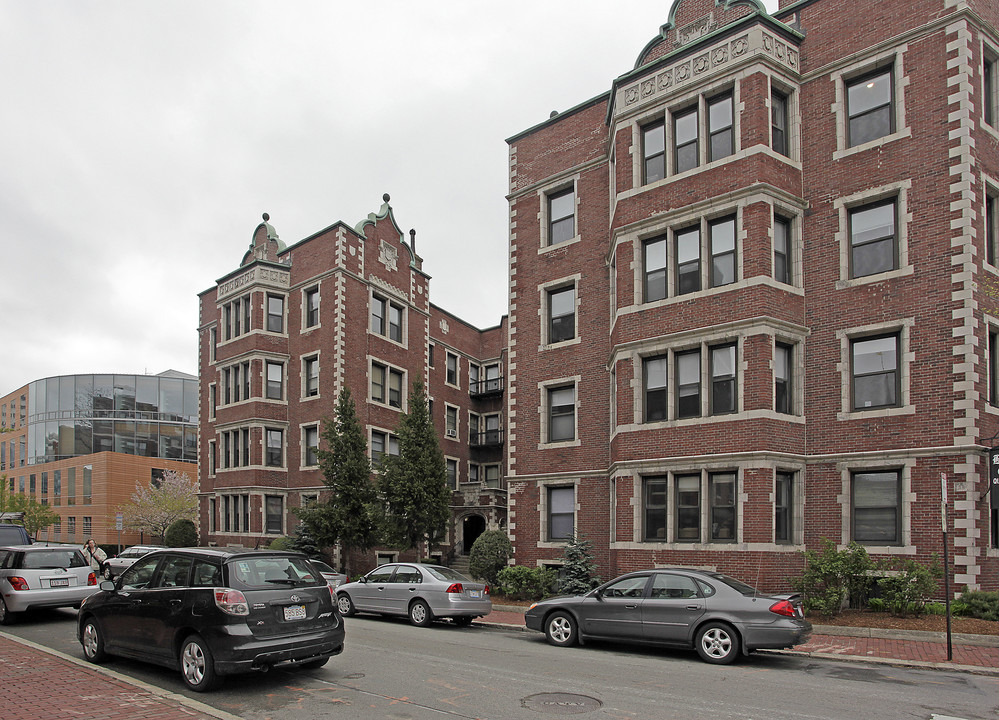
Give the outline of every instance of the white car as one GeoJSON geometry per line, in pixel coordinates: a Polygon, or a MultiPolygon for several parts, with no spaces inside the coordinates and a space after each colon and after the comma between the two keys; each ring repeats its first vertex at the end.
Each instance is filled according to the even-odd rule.
{"type": "Polygon", "coordinates": [[[82,602],[98,590],[96,575],[90,567],[79,548],[67,546],[51,546],[33,544],[0,547],[0,624],[9,624],[15,621],[16,614],[29,610],[44,608],[79,607],[82,602]]]}
{"type": "Polygon", "coordinates": [[[120,574],[137,560],[152,551],[163,548],[165,546],[153,545],[136,545],[123,550],[120,554],[107,560],[104,565],[103,575],[105,579],[112,579],[120,574]]]}

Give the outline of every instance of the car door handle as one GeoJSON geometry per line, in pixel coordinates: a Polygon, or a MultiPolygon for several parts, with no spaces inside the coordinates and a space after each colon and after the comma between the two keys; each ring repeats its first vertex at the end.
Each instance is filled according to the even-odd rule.
{"type": "Polygon", "coordinates": [[[625,604],[625,609],[633,609],[637,608],[637,605],[635,604],[627,604],[626,606],[625,604]]]}
{"type": "Polygon", "coordinates": [[[170,602],[170,606],[172,610],[175,610],[182,606],[183,601],[180,599],[171,599],[170,602]]]}
{"type": "Polygon", "coordinates": [[[688,605],[687,604],[686,609],[691,610],[697,610],[701,609],[701,606],[697,605],[688,605]]]}

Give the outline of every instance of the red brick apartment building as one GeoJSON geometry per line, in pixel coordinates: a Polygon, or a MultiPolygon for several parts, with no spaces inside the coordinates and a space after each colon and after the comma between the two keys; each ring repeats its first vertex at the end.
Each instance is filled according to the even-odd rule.
{"type": "MultiPolygon", "coordinates": [[[[506,528],[506,493],[503,479],[505,324],[481,331],[430,303],[429,276],[423,272],[413,230],[408,241],[397,225],[387,194],[381,209],[353,227],[339,222],[287,248],[264,217],[238,267],[200,295],[200,472],[202,537],[221,545],[256,546],[293,531],[297,521],[291,510],[320,495],[324,487],[315,452],[323,419],[333,415],[340,389],[349,386],[374,459],[398,451],[396,430],[414,379],[424,379],[453,489],[449,544],[440,555],[462,554],[483,530],[506,528]]],[[[394,559],[393,551],[377,554],[377,560],[394,559]]]]}
{"type": "Polygon", "coordinates": [[[988,494],[987,448],[999,444],[999,271],[996,205],[999,197],[999,120],[997,84],[999,5],[990,0],[911,0],[903,5],[856,0],[785,1],[771,18],[755,0],[676,0],[660,30],[607,92],[509,138],[510,286],[506,442],[509,529],[518,564],[556,564],[570,534],[592,541],[603,577],[658,564],[715,568],[776,588],[801,567],[801,551],[829,538],[840,548],[855,540],[876,557],[896,555],[924,560],[941,551],[941,475],[947,479],[954,584],[999,588],[999,528],[988,494]]]}

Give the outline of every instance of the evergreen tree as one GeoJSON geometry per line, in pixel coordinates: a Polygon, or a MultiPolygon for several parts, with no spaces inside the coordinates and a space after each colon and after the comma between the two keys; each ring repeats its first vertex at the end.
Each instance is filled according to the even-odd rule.
{"type": "Polygon", "coordinates": [[[559,575],[559,593],[567,595],[577,595],[585,593],[599,585],[600,579],[595,576],[596,567],[591,550],[591,541],[575,538],[571,538],[563,550],[564,562],[559,575]]]}
{"type": "Polygon", "coordinates": [[[317,448],[317,454],[327,491],[323,500],[295,511],[302,521],[305,531],[314,543],[323,546],[341,545],[346,563],[349,563],[351,549],[366,550],[378,542],[375,507],[377,498],[375,486],[372,482],[370,462],[367,455],[367,444],[349,388],[344,387],[339,395],[333,420],[324,419],[322,437],[328,449],[317,448]]]}
{"type": "Polygon", "coordinates": [[[397,428],[399,440],[399,456],[386,456],[380,468],[379,486],[383,507],[383,532],[387,543],[405,550],[415,548],[422,540],[431,545],[437,545],[445,536],[450,510],[451,491],[448,486],[445,460],[429,413],[426,392],[422,380],[416,379],[413,384],[409,402],[409,412],[403,415],[397,428]]]}

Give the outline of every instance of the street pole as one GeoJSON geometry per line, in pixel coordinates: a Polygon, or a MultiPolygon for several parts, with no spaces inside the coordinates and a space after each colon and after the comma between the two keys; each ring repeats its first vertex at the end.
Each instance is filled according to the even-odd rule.
{"type": "Polygon", "coordinates": [[[953,658],[952,645],[952,632],[949,573],[948,535],[947,506],[948,494],[946,473],[941,473],[941,513],[943,544],[943,563],[945,596],[947,657],[949,663],[953,658]]]}

